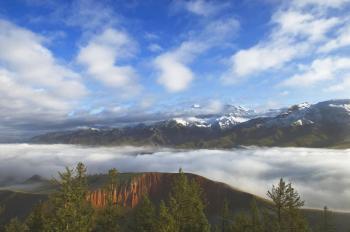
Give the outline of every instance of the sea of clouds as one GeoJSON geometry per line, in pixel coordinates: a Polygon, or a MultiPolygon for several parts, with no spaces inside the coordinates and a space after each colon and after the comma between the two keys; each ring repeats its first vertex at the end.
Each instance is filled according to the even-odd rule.
{"type": "Polygon", "coordinates": [[[41,145],[19,144],[0,144],[0,184],[13,180],[21,181],[36,174],[49,178],[53,177],[67,166],[73,167],[77,162],[82,161],[87,165],[89,173],[99,173],[104,172],[113,167],[117,168],[120,172],[142,172],[146,171],[169,172],[177,172],[181,166],[186,172],[191,172],[232,185],[233,187],[265,197],[266,191],[282,177],[292,182],[301,195],[308,207],[322,207],[326,205],[333,209],[342,210],[350,210],[350,150],[313,149],[305,148],[270,148],[252,147],[243,149],[221,150],[179,150],[163,148],[131,147],[88,147],[69,145],[41,145]]]}

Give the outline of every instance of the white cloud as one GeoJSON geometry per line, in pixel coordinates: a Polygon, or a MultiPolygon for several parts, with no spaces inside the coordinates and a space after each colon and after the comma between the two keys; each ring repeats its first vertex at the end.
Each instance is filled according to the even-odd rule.
{"type": "Polygon", "coordinates": [[[350,46],[350,25],[345,25],[345,26],[340,28],[336,37],[336,38],[329,40],[326,44],[319,48],[319,52],[325,53],[333,51],[337,49],[345,47],[350,46]]]}
{"type": "Polygon", "coordinates": [[[267,38],[259,42],[255,45],[249,48],[240,50],[233,54],[230,60],[230,65],[228,69],[221,78],[226,83],[235,83],[240,80],[264,71],[282,68],[288,63],[294,60],[307,55],[311,52],[321,43],[327,38],[327,33],[340,23],[340,19],[333,17],[329,17],[315,13],[306,13],[299,8],[288,7],[290,8],[279,10],[273,15],[270,22],[273,27],[271,32],[267,38]]]}
{"type": "Polygon", "coordinates": [[[349,72],[346,76],[340,83],[332,85],[327,88],[326,87],[326,91],[333,92],[348,91],[350,88],[350,71],[349,72]]]}
{"type": "Polygon", "coordinates": [[[126,91],[130,94],[134,93],[138,90],[139,86],[136,82],[137,74],[133,67],[129,65],[121,65],[115,64],[121,60],[132,56],[136,46],[133,40],[125,33],[112,28],[108,28],[101,34],[95,36],[88,42],[86,46],[81,47],[77,60],[81,64],[85,66],[88,74],[97,80],[102,82],[105,86],[119,88],[126,91]]]}
{"type": "Polygon", "coordinates": [[[195,14],[206,16],[211,15],[213,12],[214,14],[215,9],[211,3],[207,2],[204,0],[192,0],[185,3],[185,6],[187,10],[195,14]]]}
{"type": "Polygon", "coordinates": [[[169,92],[179,92],[187,89],[195,77],[195,75],[192,71],[189,66],[197,57],[215,46],[222,46],[222,44],[226,39],[230,38],[235,34],[239,27],[239,22],[233,18],[229,18],[224,20],[215,20],[207,24],[201,31],[196,33],[191,37],[184,41],[176,48],[161,54],[154,59],[153,65],[157,69],[158,73],[157,79],[159,84],[163,85],[169,92]]]}
{"type": "Polygon", "coordinates": [[[309,68],[307,68],[304,72],[300,74],[296,74],[286,80],[281,84],[284,86],[292,86],[307,87],[315,84],[321,81],[330,80],[334,79],[338,77],[338,75],[343,75],[345,71],[350,71],[350,58],[338,57],[329,57],[321,59],[317,59],[313,61],[309,68]]]}
{"type": "Polygon", "coordinates": [[[279,11],[272,16],[272,22],[279,26],[275,33],[274,37],[279,36],[287,36],[293,39],[293,37],[304,37],[310,41],[318,41],[324,39],[327,32],[332,28],[340,23],[340,19],[333,17],[328,18],[309,13],[305,13],[302,11],[295,9],[285,10],[279,11]]]}
{"type": "Polygon", "coordinates": [[[346,4],[350,3],[350,1],[348,0],[293,0],[293,4],[300,7],[309,6],[311,5],[316,6],[324,7],[339,8],[345,5],[346,4]]]}
{"type": "Polygon", "coordinates": [[[66,112],[69,108],[69,104],[63,99],[58,98],[51,95],[46,91],[42,89],[37,89],[29,87],[15,81],[15,75],[3,69],[0,69],[0,91],[1,95],[0,104],[1,110],[0,114],[3,118],[6,115],[13,115],[12,118],[18,117],[18,116],[22,117],[29,114],[41,113],[44,111],[57,111],[66,112]]]}
{"type": "Polygon", "coordinates": [[[171,53],[167,53],[157,57],[154,62],[155,66],[156,66],[160,73],[158,79],[158,83],[164,86],[168,91],[173,92],[177,92],[182,91],[188,88],[190,84],[194,77],[192,71],[178,59],[175,55],[171,53]]]}
{"type": "Polygon", "coordinates": [[[106,4],[102,1],[86,0],[75,0],[68,4],[59,4],[55,6],[55,15],[54,16],[63,21],[70,26],[78,26],[88,30],[92,29],[93,30],[97,28],[100,29],[100,28],[109,27],[114,25],[118,22],[118,18],[114,11],[106,4]]]}
{"type": "Polygon", "coordinates": [[[148,46],[148,50],[152,52],[161,52],[163,49],[159,44],[153,43],[148,46]]]}
{"type": "Polygon", "coordinates": [[[30,31],[3,20],[0,20],[0,93],[1,97],[0,102],[0,123],[4,127],[1,132],[1,136],[10,137],[16,134],[18,138],[23,131],[17,131],[13,132],[15,128],[27,125],[34,121],[47,122],[57,122],[63,119],[77,104],[88,93],[81,79],[80,75],[75,72],[65,65],[60,63],[54,56],[44,45],[47,39],[30,31]]]}
{"type": "Polygon", "coordinates": [[[13,73],[13,78],[25,85],[34,86],[37,88],[42,88],[57,96],[57,97],[71,99],[82,97],[87,93],[79,75],[70,69],[59,63],[48,49],[44,47],[43,43],[46,42],[44,38],[26,29],[18,27],[13,24],[3,20],[0,20],[0,56],[1,66],[13,73]]]}
{"type": "Polygon", "coordinates": [[[306,206],[322,208],[325,204],[332,209],[349,210],[350,187],[350,150],[313,149],[303,148],[256,148],[225,150],[191,150],[185,151],[181,150],[145,148],[139,147],[86,147],[66,145],[51,145],[1,144],[0,149],[0,181],[10,177],[16,177],[23,180],[37,173],[50,179],[58,171],[64,170],[65,166],[72,166],[81,161],[86,164],[89,173],[98,173],[105,172],[111,168],[116,168],[122,172],[143,172],[147,171],[168,172],[176,172],[180,166],[187,172],[199,174],[214,180],[221,181],[243,190],[266,197],[266,191],[282,177],[289,181],[291,181],[306,202],[306,206]]]}
{"type": "Polygon", "coordinates": [[[207,17],[216,14],[226,6],[226,4],[221,3],[217,1],[205,0],[191,0],[187,1],[183,0],[175,0],[174,3],[174,7],[177,9],[181,8],[184,9],[189,12],[196,15],[201,16],[207,17]]]}
{"type": "Polygon", "coordinates": [[[243,77],[249,75],[272,68],[276,68],[291,60],[298,52],[297,47],[288,46],[282,42],[278,46],[276,42],[271,45],[261,44],[246,50],[241,50],[234,54],[231,58],[232,66],[228,72],[221,78],[226,83],[233,83],[237,81],[243,77]]]}

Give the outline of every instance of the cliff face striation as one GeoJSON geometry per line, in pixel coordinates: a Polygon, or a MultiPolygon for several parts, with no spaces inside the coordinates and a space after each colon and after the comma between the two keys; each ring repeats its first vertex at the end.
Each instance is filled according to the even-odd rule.
{"type": "MultiPolygon", "coordinates": [[[[170,180],[169,175],[158,173],[147,173],[134,177],[129,182],[121,184],[119,188],[114,190],[113,195],[113,201],[117,204],[124,206],[122,207],[134,208],[140,201],[144,195],[154,196],[158,194],[164,186],[164,182],[168,182],[170,180]]],[[[90,192],[88,196],[88,200],[90,200],[94,207],[98,208],[103,207],[106,203],[106,193],[103,188],[99,188],[90,192]]]]}
{"type": "MultiPolygon", "coordinates": [[[[172,173],[144,173],[134,177],[129,181],[122,183],[118,189],[114,190],[113,197],[115,203],[123,206],[124,207],[133,208],[138,205],[144,195],[148,195],[153,202],[157,203],[161,200],[167,199],[171,190],[171,185],[177,175],[172,173]]],[[[192,174],[186,174],[189,179],[195,179],[199,184],[203,190],[203,198],[207,205],[207,210],[209,214],[218,214],[222,208],[224,199],[227,199],[231,205],[234,205],[236,209],[246,209],[254,196],[251,194],[239,191],[223,183],[215,182],[200,176],[192,174]]],[[[106,191],[101,187],[93,190],[89,193],[88,198],[92,203],[94,207],[101,208],[106,204],[106,191]]]]}

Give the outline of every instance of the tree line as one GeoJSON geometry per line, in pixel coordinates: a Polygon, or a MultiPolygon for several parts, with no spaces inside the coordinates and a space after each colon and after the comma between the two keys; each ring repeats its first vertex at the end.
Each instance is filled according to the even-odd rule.
{"type": "MultiPolygon", "coordinates": [[[[6,232],[116,232],[122,231],[139,232],[268,232],[312,232],[300,209],[304,206],[304,202],[291,183],[287,183],[282,179],[267,192],[267,196],[272,202],[271,206],[258,207],[256,201],[252,200],[249,212],[234,214],[228,201],[224,200],[221,214],[218,218],[209,220],[206,214],[206,205],[203,200],[203,193],[201,187],[194,179],[190,180],[181,169],[171,185],[171,190],[167,199],[155,205],[146,194],[135,209],[127,209],[116,203],[114,199],[115,190],[118,186],[118,172],[115,168],[108,171],[108,180],[105,186],[105,206],[99,209],[93,208],[92,203],[86,199],[89,191],[87,177],[87,169],[81,162],[73,169],[66,168],[65,172],[59,173],[58,179],[54,179],[55,185],[59,187],[49,198],[47,202],[43,202],[36,206],[27,218],[23,221],[14,218],[2,229],[6,232]]],[[[336,232],[332,224],[330,211],[325,207],[322,221],[317,231],[324,232],[336,232]]]]}

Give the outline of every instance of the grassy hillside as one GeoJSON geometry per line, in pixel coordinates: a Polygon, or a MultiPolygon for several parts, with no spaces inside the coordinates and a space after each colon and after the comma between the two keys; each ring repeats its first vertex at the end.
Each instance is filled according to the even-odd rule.
{"type": "MultiPolygon", "coordinates": [[[[223,183],[212,181],[203,177],[191,174],[186,174],[190,179],[194,179],[199,183],[203,190],[203,196],[207,206],[206,212],[210,221],[215,224],[219,222],[219,216],[226,198],[233,213],[247,212],[253,199],[256,199],[258,206],[266,208],[271,207],[271,203],[266,200],[245,192],[233,188],[223,183]]],[[[35,205],[41,201],[45,201],[50,193],[55,191],[55,186],[44,180],[40,180],[41,184],[36,183],[35,187],[29,191],[9,190],[0,190],[0,205],[4,206],[5,210],[3,214],[0,218],[1,223],[7,222],[11,218],[16,217],[25,218],[35,205]]],[[[176,174],[164,173],[123,173],[118,175],[118,180],[124,188],[123,192],[131,191],[134,198],[141,197],[146,191],[154,203],[158,203],[162,200],[168,197],[172,181],[176,174]]],[[[341,213],[333,212],[333,222],[337,227],[339,231],[346,231],[350,226],[350,213],[341,213]]],[[[89,186],[92,191],[102,189],[107,179],[107,175],[93,175],[88,178],[89,186]]],[[[317,228],[322,218],[322,210],[311,210],[305,209],[303,211],[313,228],[317,228]]]]}

